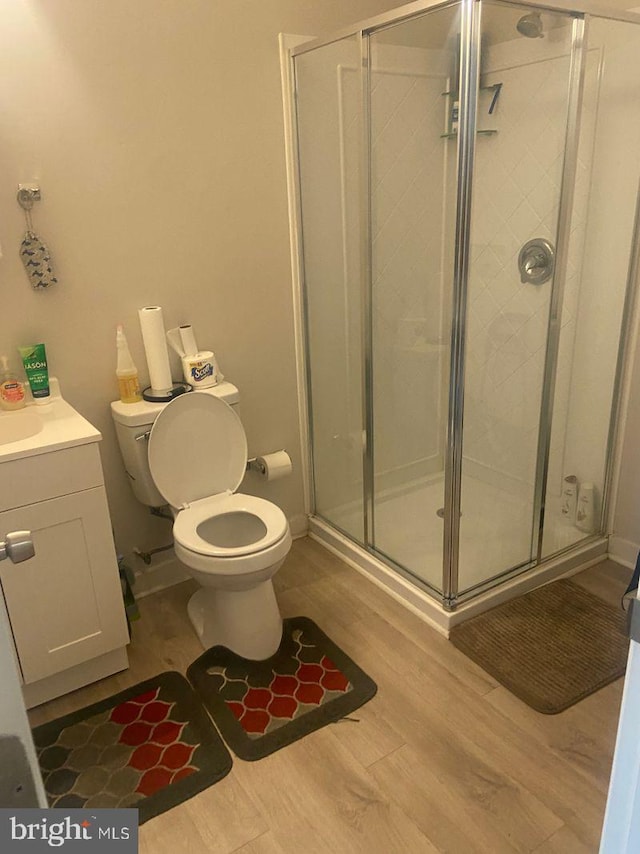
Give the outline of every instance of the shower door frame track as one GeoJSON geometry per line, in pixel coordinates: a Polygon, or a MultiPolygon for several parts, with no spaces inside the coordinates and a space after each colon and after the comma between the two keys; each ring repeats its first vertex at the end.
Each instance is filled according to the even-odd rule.
{"type": "Polygon", "coordinates": [[[442,592],[442,604],[446,611],[455,609],[459,583],[459,551],[463,450],[463,424],[465,380],[467,298],[468,293],[473,179],[475,153],[480,54],[480,27],[482,8],[481,0],[463,0],[461,7],[460,99],[457,165],[455,236],[455,251],[453,275],[448,422],[445,464],[445,484],[442,592]]]}
{"type": "MultiPolygon", "coordinates": [[[[640,26],[640,14],[613,12],[596,4],[497,0],[418,0],[319,39],[309,40],[289,50],[289,71],[292,82],[293,174],[299,264],[296,271],[301,292],[303,347],[307,385],[311,390],[311,365],[309,345],[309,304],[305,282],[301,176],[300,169],[295,57],[347,38],[357,38],[360,50],[360,85],[361,153],[360,208],[362,347],[362,410],[365,441],[363,453],[363,543],[326,518],[324,523],[440,604],[453,620],[456,607],[489,593],[526,572],[539,570],[543,573],[565,555],[569,561],[577,552],[601,547],[605,541],[611,508],[611,487],[614,480],[625,372],[625,363],[639,302],[635,292],[635,279],[640,269],[640,191],[638,197],[612,401],[599,532],[583,537],[579,541],[542,559],[542,543],[554,392],[559,348],[560,319],[578,151],[589,16],[640,26]],[[564,156],[556,241],[559,256],[551,292],[537,454],[531,559],[507,569],[459,593],[458,570],[462,459],[466,310],[470,249],[470,226],[480,54],[482,2],[512,8],[524,7],[563,14],[573,19],[564,156]],[[457,142],[456,243],[453,277],[450,374],[445,471],[445,510],[441,591],[374,548],[373,361],[371,219],[371,196],[370,35],[433,11],[457,7],[461,12],[460,101],[460,131],[457,142]]],[[[313,516],[323,519],[316,506],[314,480],[313,403],[310,391],[306,396],[308,430],[309,504],[313,516]]]]}

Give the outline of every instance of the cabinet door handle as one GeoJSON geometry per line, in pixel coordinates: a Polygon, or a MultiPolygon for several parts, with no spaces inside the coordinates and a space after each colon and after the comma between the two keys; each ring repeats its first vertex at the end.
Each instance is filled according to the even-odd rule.
{"type": "Polygon", "coordinates": [[[5,539],[0,542],[0,561],[8,558],[15,563],[21,562],[32,558],[35,554],[35,550],[32,538],[31,531],[15,531],[6,535],[5,539]]]}

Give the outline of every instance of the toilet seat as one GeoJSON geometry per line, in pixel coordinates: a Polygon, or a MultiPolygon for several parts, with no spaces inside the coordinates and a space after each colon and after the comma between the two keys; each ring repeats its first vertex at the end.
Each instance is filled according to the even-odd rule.
{"type": "Polygon", "coordinates": [[[148,442],[148,458],[150,471],[158,490],[169,505],[177,509],[185,508],[201,499],[236,491],[245,475],[247,459],[247,446],[245,432],[238,416],[230,406],[219,398],[204,394],[184,394],[169,402],[153,423],[148,442]]]}
{"type": "Polygon", "coordinates": [[[288,532],[288,521],[280,508],[270,502],[260,498],[243,494],[227,493],[198,501],[178,513],[173,528],[174,539],[183,547],[199,554],[214,557],[235,557],[252,554],[266,549],[280,541],[288,532]],[[215,524],[216,520],[222,523],[218,528],[215,524]],[[243,515],[252,519],[239,519],[243,515]],[[234,534],[237,538],[234,544],[234,534]]]}
{"type": "Polygon", "coordinates": [[[253,555],[271,547],[285,538],[289,531],[287,519],[281,509],[267,500],[235,492],[244,477],[247,460],[246,436],[239,418],[230,406],[219,398],[201,394],[187,394],[172,400],[156,418],[149,437],[148,456],[150,470],[159,492],[177,512],[173,529],[174,541],[188,551],[210,558],[230,558],[253,555]]]}

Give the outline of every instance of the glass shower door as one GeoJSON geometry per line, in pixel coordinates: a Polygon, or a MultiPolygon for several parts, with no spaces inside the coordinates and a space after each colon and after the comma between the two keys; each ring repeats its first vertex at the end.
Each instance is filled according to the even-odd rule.
{"type": "Polygon", "coordinates": [[[373,506],[372,547],[430,587],[442,593],[443,560],[444,472],[446,450],[455,220],[459,42],[459,7],[449,7],[376,32],[370,36],[370,91],[371,339],[372,472],[373,506]]]}
{"type": "Polygon", "coordinates": [[[574,25],[571,16],[544,10],[541,16],[527,7],[483,3],[477,130],[473,176],[470,259],[467,304],[465,384],[458,583],[460,595],[516,567],[529,564],[537,558],[540,511],[541,455],[548,426],[541,422],[546,389],[553,380],[553,366],[548,364],[550,308],[563,271],[558,268],[541,269],[556,252],[565,160],[565,145],[572,89],[570,85],[574,25]]]}
{"type": "Polygon", "coordinates": [[[297,123],[306,310],[307,352],[315,507],[315,513],[360,542],[364,542],[362,373],[362,316],[360,214],[361,138],[360,39],[353,35],[296,57],[297,123]]]}

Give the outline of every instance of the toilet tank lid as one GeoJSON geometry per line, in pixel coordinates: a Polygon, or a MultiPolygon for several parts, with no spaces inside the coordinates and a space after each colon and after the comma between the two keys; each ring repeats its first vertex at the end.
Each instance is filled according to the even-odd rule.
{"type": "MultiPolygon", "coordinates": [[[[115,422],[128,427],[138,427],[152,424],[167,403],[154,403],[146,401],[141,401],[137,403],[126,404],[119,401],[112,401],[111,406],[112,417],[115,422]]],[[[215,386],[204,389],[196,390],[190,394],[209,394],[223,400],[232,407],[239,402],[239,392],[236,386],[227,381],[223,381],[215,386]]]]}

